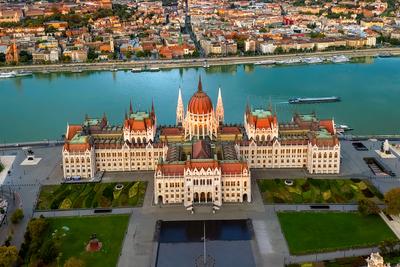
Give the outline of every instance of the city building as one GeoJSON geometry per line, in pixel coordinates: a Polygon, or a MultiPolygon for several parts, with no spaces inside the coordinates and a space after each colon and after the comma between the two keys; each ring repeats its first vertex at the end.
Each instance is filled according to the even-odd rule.
{"type": "Polygon", "coordinates": [[[179,88],[176,112],[176,125],[171,127],[158,126],[154,103],[148,111],[133,111],[132,102],[121,126],[113,126],[109,125],[106,115],[98,119],[86,117],[82,125],[68,125],[63,150],[63,165],[64,177],[94,178],[97,172],[115,171],[154,170],[154,200],[155,204],[180,203],[187,207],[199,202],[220,206],[225,202],[251,202],[251,168],[303,168],[311,173],[326,174],[334,174],[340,172],[340,145],[332,119],[320,120],[313,114],[295,114],[291,122],[280,124],[271,107],[254,109],[247,105],[244,115],[244,125],[229,126],[224,123],[224,109],[221,91],[219,88],[215,109],[210,98],[203,89],[200,78],[197,90],[190,99],[186,108],[183,103],[181,90],[179,88]]]}

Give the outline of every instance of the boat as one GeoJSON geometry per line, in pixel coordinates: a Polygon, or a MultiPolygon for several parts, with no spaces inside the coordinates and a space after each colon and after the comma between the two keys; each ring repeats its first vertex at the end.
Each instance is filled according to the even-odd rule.
{"type": "Polygon", "coordinates": [[[160,68],[156,67],[152,67],[147,70],[155,72],[157,71],[160,71],[160,68]]]}
{"type": "Polygon", "coordinates": [[[205,68],[209,68],[210,66],[207,61],[204,61],[203,66],[205,68]]]}
{"type": "Polygon", "coordinates": [[[283,64],[297,64],[302,63],[302,59],[300,58],[291,58],[286,60],[282,60],[278,63],[283,64]]]}
{"type": "Polygon", "coordinates": [[[72,73],[82,73],[83,72],[82,69],[78,68],[71,70],[72,73]]]}
{"type": "Polygon", "coordinates": [[[309,58],[304,58],[300,61],[307,64],[313,64],[322,63],[323,61],[323,59],[318,57],[307,57],[309,58]]]}
{"type": "Polygon", "coordinates": [[[132,67],[131,72],[141,72],[142,70],[142,68],[133,68],[132,67]]]}
{"type": "Polygon", "coordinates": [[[16,77],[16,72],[12,71],[13,72],[4,72],[0,73],[0,78],[12,78],[16,77]]]}
{"type": "Polygon", "coordinates": [[[348,57],[344,55],[337,55],[333,56],[329,59],[334,63],[341,63],[348,62],[350,61],[349,57],[348,57]]]}
{"type": "Polygon", "coordinates": [[[337,133],[342,134],[345,132],[350,131],[351,131],[354,129],[352,128],[347,125],[341,124],[339,125],[335,125],[335,130],[336,128],[337,133]]]}
{"type": "Polygon", "coordinates": [[[392,53],[388,52],[381,52],[383,53],[379,53],[378,56],[381,58],[391,57],[394,55],[392,53]]]}
{"type": "Polygon", "coordinates": [[[319,103],[338,102],[341,100],[340,97],[332,96],[331,97],[327,97],[309,98],[292,98],[288,100],[288,103],[291,104],[308,104],[319,103]]]}
{"type": "Polygon", "coordinates": [[[118,68],[111,68],[110,71],[113,72],[117,72],[118,70],[118,68]]]}
{"type": "Polygon", "coordinates": [[[274,60],[266,60],[262,61],[258,61],[253,64],[255,65],[272,65],[276,63],[276,61],[274,60]]]}
{"type": "Polygon", "coordinates": [[[16,77],[32,76],[33,74],[33,72],[31,71],[20,71],[16,73],[16,77]]]}

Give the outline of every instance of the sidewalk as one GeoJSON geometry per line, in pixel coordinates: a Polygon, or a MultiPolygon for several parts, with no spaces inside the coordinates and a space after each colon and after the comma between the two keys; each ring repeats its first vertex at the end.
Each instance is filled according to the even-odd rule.
{"type": "Polygon", "coordinates": [[[358,256],[364,256],[369,255],[373,252],[377,252],[380,250],[376,247],[372,247],[374,248],[366,248],[354,249],[338,251],[322,253],[297,256],[292,255],[286,256],[285,256],[284,260],[285,264],[295,263],[314,262],[327,260],[331,260],[339,258],[358,256]]]}

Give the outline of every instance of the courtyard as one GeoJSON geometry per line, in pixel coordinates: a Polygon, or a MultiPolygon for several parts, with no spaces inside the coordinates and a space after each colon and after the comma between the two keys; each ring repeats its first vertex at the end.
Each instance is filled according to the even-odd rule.
{"type": "Polygon", "coordinates": [[[48,185],[42,186],[36,208],[39,210],[71,209],[88,208],[92,208],[131,207],[143,205],[144,196],[146,191],[147,183],[140,181],[134,181],[136,182],[104,183],[69,184],[53,185],[48,185]]]}
{"type": "Polygon", "coordinates": [[[397,239],[395,235],[379,216],[373,215],[365,217],[356,212],[341,213],[333,212],[278,212],[278,216],[282,231],[286,240],[291,254],[296,255],[316,253],[339,250],[377,246],[381,241],[397,239]]]}
{"type": "Polygon", "coordinates": [[[316,203],[356,203],[362,199],[369,199],[381,204],[383,196],[369,181],[357,179],[322,179],[304,178],[289,180],[279,179],[257,180],[259,188],[265,203],[288,203],[293,204],[316,203]]]}
{"type": "Polygon", "coordinates": [[[61,264],[71,257],[78,258],[85,262],[86,266],[108,267],[117,265],[118,260],[129,219],[129,215],[109,215],[105,216],[75,217],[62,217],[47,218],[49,225],[49,229],[47,238],[57,238],[57,242],[60,248],[61,255],[60,260],[61,264]],[[87,252],[85,248],[94,233],[102,244],[101,250],[94,252],[87,252]]]}

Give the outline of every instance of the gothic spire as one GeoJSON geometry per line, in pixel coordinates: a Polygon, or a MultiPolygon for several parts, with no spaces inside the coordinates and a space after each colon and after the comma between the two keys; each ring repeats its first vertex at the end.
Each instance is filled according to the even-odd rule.
{"type": "Polygon", "coordinates": [[[198,92],[202,92],[202,86],[201,75],[199,75],[198,88],[198,92]]]}
{"type": "Polygon", "coordinates": [[[224,110],[222,98],[221,92],[221,88],[219,88],[218,91],[218,96],[216,110],[216,115],[218,122],[222,124],[224,120],[224,110]]]}
{"type": "Polygon", "coordinates": [[[132,100],[130,100],[130,103],[129,114],[132,114],[133,112],[132,104],[132,100]]]}
{"type": "Polygon", "coordinates": [[[176,112],[176,122],[177,124],[181,124],[183,123],[184,115],[184,108],[182,98],[181,88],[179,86],[178,96],[176,112]]]}

